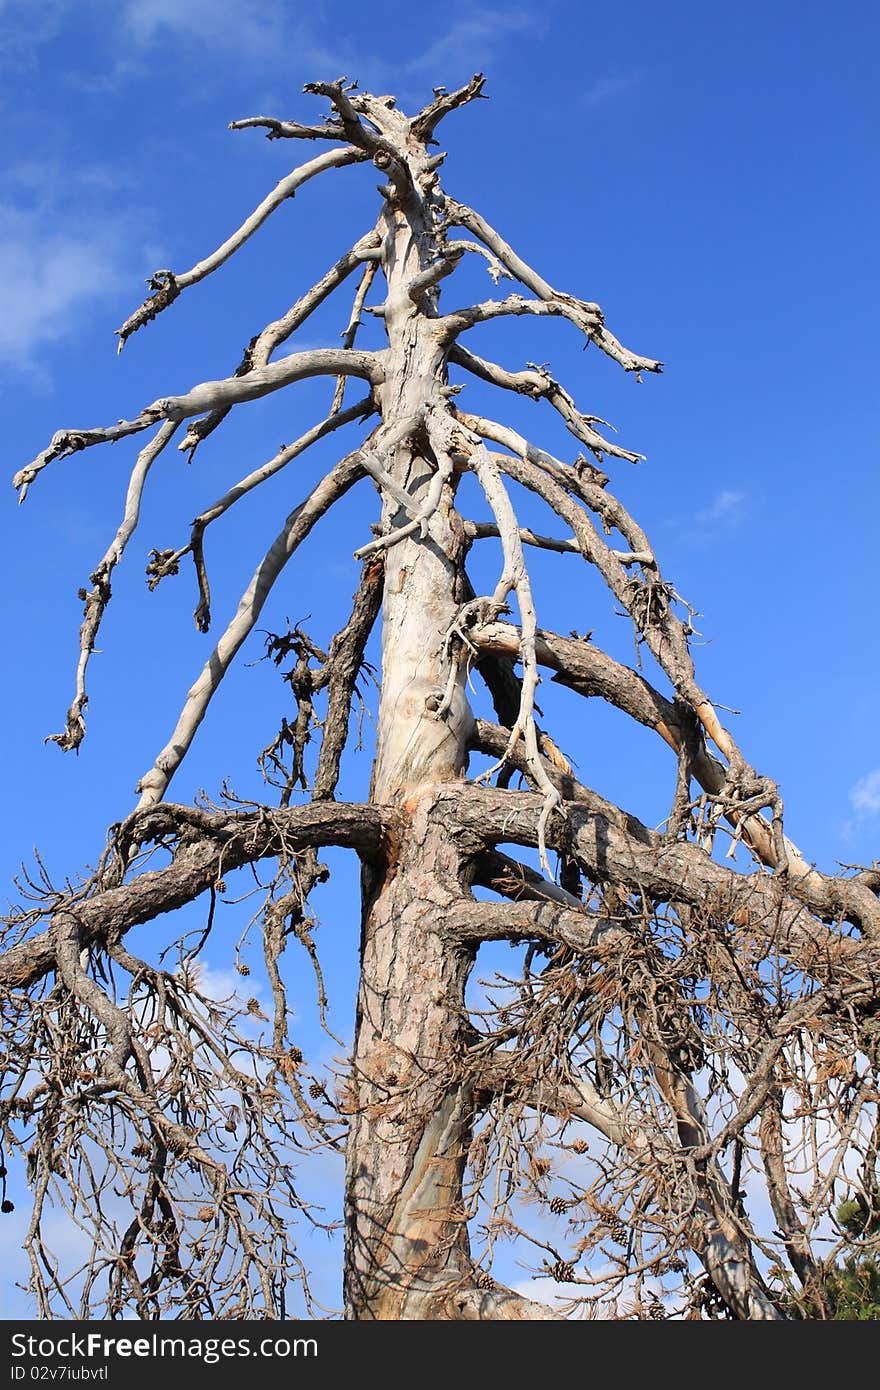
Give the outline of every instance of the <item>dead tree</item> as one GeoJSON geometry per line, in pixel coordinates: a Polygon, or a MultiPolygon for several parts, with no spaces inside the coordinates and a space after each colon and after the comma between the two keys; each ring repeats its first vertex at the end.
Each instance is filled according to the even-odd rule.
{"type": "Polygon", "coordinates": [[[825,1317],[823,1273],[845,1238],[834,1212],[843,1195],[861,1205],[864,1249],[877,1240],[879,871],[860,867],[826,877],[787,840],[778,786],[751,765],[698,681],[689,645],[693,614],[664,576],[650,539],[610,489],[605,467],[641,457],[612,441],[545,366],[505,367],[467,346],[472,327],[505,316],[559,317],[629,374],[659,373],[661,364],[622,347],[596,304],[552,287],[480,214],[443,190],[435,132],[444,118],[482,95],[482,75],[410,116],[342,79],[307,86],[331,111],[315,126],[260,116],[233,123],[318,146],[213,253],[186,272],[156,271],[148,298],[119,331],[119,346],[228,260],[307,179],[365,161],[381,171],[379,219],[293,306],[253,337],[230,376],[163,397],[109,428],[65,429],[14,479],[22,500],[44,467],[97,445],[142,435],[119,528],[87,587],[74,699],[59,744],[72,750],[83,740],[87,665],[152,464],[172,441],[192,455],[235,408],[311,377],[330,378],[329,413],[204,510],[182,548],[152,551],[147,575],[153,587],[191,557],[198,585],[197,627],[211,623],[204,532],[236,502],[334,431],[364,421],[361,439],[288,515],[185,701],[169,741],[140,779],[138,807],[112,830],[96,872],[60,889],[34,875],[22,907],[9,918],[0,966],[6,1034],[1,1114],[5,1162],[21,1156],[34,1197],[27,1242],[31,1291],[40,1317],[134,1313],[146,1318],[283,1317],[291,1279],[308,1280],[295,1249],[293,1216],[318,1220],[291,1180],[290,1154],[326,1144],[346,1149],[344,1308],[349,1319],[534,1319],[561,1315],[494,1280],[492,1254],[501,1239],[531,1242],[538,1272],[557,1281],[575,1315],[783,1318],[794,1304],[825,1317]],[[219,685],[288,564],[335,502],[354,486],[379,502],[352,611],[324,649],[301,629],[273,639],[296,709],[263,756],[273,804],[174,804],[167,792],[219,685]],[[328,845],[351,848],[362,861],[362,923],[356,1029],[348,1073],[332,1092],[288,1040],[283,948],[297,940],[323,983],[307,905],[328,845]],[[668,820],[658,831],[580,782],[535,705],[541,668],[576,698],[606,701],[669,746],[672,755],[668,820]],[[276,1012],[261,1032],[258,1001],[219,1003],[199,991],[196,965],[224,879],[245,865],[262,866],[265,900],[257,923],[276,1012]],[[633,627],[639,669],[617,662],[588,639],[539,626],[527,557],[532,547],[593,566],[633,627]],[[381,678],[371,791],[364,805],[338,799],[340,768],[368,638],[381,620],[381,678]],[[210,904],[205,930],[171,956],[136,957],[127,933],[201,896],[210,904]],[[574,439],[573,458],[559,459],[500,419],[506,391],[558,415],[574,439]],[[342,346],[281,352],[313,312],[346,281],[356,286],[342,346]],[[481,945],[517,942],[519,969],[476,1010],[465,993],[481,945]],[[78,1268],[61,1267],[43,1231],[48,1201],[60,1202],[83,1236],[78,1268]],[[510,292],[458,306],[455,269],[473,256],[510,292]],[[500,542],[497,582],[483,594],[469,580],[468,555],[488,537],[500,542]],[[548,535],[519,524],[510,481],[546,505],[548,535]],[[499,417],[470,413],[461,385],[476,380],[495,391],[499,417]],[[472,474],[485,507],[470,519],[456,501],[462,476],[472,474]],[[384,325],[384,347],[357,346],[365,314],[384,325]]]}

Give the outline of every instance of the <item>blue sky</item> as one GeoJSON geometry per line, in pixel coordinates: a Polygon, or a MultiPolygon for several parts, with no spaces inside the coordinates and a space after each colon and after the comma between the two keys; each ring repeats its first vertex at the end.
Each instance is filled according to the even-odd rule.
{"type": "MultiPolygon", "coordinates": [[[[158,397],[231,372],[248,338],[287,307],[375,218],[375,170],[339,170],[301,191],[234,260],[116,354],[114,332],[142,296],[144,279],[159,265],[182,271],[213,249],[308,149],[225,128],[231,119],[257,113],[317,119],[324,104],[301,94],[303,82],[346,74],[413,107],[484,69],[490,99],[451,117],[442,130],[445,188],[478,208],[554,285],[603,304],[610,328],[633,350],[664,360],[665,374],[638,385],[557,323],[519,321],[478,331],[507,366],[547,360],[584,408],[611,421],[646,464],[614,464],[612,484],[648,531],[667,576],[701,613],[697,671],[713,699],[739,711],[732,726],[747,757],[781,784],[791,838],[824,868],[880,856],[880,764],[876,560],[880,490],[877,465],[878,8],[868,3],[627,4],[445,5],[437,22],[425,8],[386,3],[300,6],[275,0],[0,0],[0,60],[4,174],[0,199],[0,371],[7,474],[35,456],[58,427],[105,425],[158,397]]],[[[175,450],[158,465],[92,661],[87,738],[77,758],[41,741],[61,728],[71,695],[82,586],[115,531],[134,450],[125,443],[60,462],[39,478],[21,511],[9,486],[2,502],[6,757],[4,883],[36,844],[58,878],[97,858],[106,825],[131,809],[133,785],[165,741],[210,643],[191,624],[195,588],[187,570],[148,595],[142,572],[148,549],[182,544],[193,515],[323,413],[322,389],[311,384],[244,409],[187,465],[175,450]]],[[[654,824],[667,813],[675,774],[667,750],[617,717],[542,687],[547,721],[586,781],[654,824]]],[[[284,694],[254,640],[218,698],[171,792],[181,801],[228,778],[242,795],[260,795],[254,755],[274,734],[284,694]]],[[[265,616],[268,627],[304,619],[319,642],[344,620],[358,571],[351,552],[368,538],[373,495],[359,490],[291,568],[265,616]]],[[[252,498],[209,545],[216,635],[283,517],[333,456],[328,450],[252,498]]],[[[597,586],[567,556],[536,568],[542,625],[593,630],[601,644],[632,662],[631,635],[597,586]]],[[[355,938],[349,885],[322,890],[321,916],[339,932],[339,1026],[345,1031],[355,938]]],[[[517,402],[504,416],[568,458],[571,439],[535,407],[517,402]]],[[[307,328],[306,345],[334,341],[348,315],[347,291],[307,328]]],[[[365,753],[347,763],[351,795],[362,794],[370,767],[365,753]]]]}

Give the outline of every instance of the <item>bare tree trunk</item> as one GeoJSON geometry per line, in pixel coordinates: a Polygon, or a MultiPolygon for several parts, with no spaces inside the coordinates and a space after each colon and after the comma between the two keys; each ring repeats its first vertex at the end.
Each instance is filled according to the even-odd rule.
{"type": "MultiPolygon", "coordinates": [[[[450,946],[440,931],[445,911],[460,893],[461,866],[447,831],[428,819],[433,784],[457,779],[466,764],[471,718],[461,679],[457,684],[450,718],[435,717],[444,693],[444,641],[456,615],[461,526],[453,505],[455,478],[444,480],[425,544],[419,532],[388,549],[383,605],[382,687],[371,799],[405,808],[405,829],[381,873],[365,871],[361,969],[353,1063],[351,1127],[347,1144],[345,1297],[348,1318],[422,1318],[439,1292],[460,1283],[469,1250],[462,1202],[462,1176],[473,1103],[464,1086],[449,1082],[468,1037],[463,995],[475,950],[450,946]]],[[[382,261],[388,282],[385,318],[390,354],[380,401],[384,421],[422,420],[441,399],[445,368],[432,323],[410,291],[414,278],[435,262],[439,250],[416,179],[403,208],[388,211],[382,261]]],[[[388,471],[399,491],[408,494],[416,511],[424,507],[436,472],[412,440],[392,451],[388,471]]],[[[409,522],[406,511],[386,494],[385,533],[409,522]]]]}
{"type": "Polygon", "coordinates": [[[431,791],[426,789],[407,804],[407,825],[397,859],[375,883],[367,882],[357,1025],[352,1078],[353,1110],[347,1145],[347,1188],[346,1311],[349,1318],[424,1318],[435,1300],[459,1285],[468,1266],[468,1242],[462,1198],[462,1177],[474,1103],[468,1087],[455,1080],[468,1039],[463,994],[474,956],[473,948],[451,948],[441,929],[444,915],[455,898],[460,865],[447,835],[430,820],[431,791]]]}

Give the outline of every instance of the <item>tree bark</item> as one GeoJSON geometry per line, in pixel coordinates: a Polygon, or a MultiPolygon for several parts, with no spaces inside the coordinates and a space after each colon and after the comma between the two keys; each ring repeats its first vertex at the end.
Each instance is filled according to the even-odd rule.
{"type": "MultiPolygon", "coordinates": [[[[412,420],[411,434],[386,454],[385,467],[398,490],[412,498],[411,512],[433,507],[421,530],[388,548],[383,597],[382,685],[371,801],[404,808],[404,825],[396,855],[378,872],[365,870],[360,982],[354,1050],[346,1188],[346,1317],[353,1319],[425,1318],[436,1314],[446,1294],[461,1286],[470,1266],[461,1181],[474,1104],[468,1087],[450,1081],[469,1035],[463,999],[475,948],[450,944],[442,929],[445,912],[461,894],[462,866],[449,834],[428,816],[436,785],[456,781],[464,771],[472,719],[460,673],[446,718],[435,717],[445,690],[444,640],[457,615],[462,528],[454,507],[455,477],[425,453],[427,413],[444,405],[445,363],[433,319],[425,316],[417,281],[442,255],[424,188],[429,173],[424,147],[415,144],[409,166],[412,187],[402,206],[387,208],[382,263],[389,287],[384,315],[388,341],[384,383],[377,393],[384,423],[412,420]]],[[[382,530],[387,535],[408,522],[407,511],[386,493],[382,530]]]]}

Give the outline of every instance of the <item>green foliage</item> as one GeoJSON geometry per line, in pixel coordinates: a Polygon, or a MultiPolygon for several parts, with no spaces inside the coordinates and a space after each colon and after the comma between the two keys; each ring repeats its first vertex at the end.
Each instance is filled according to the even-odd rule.
{"type": "MultiPolygon", "coordinates": [[[[853,1252],[823,1274],[822,1287],[828,1315],[832,1320],[880,1321],[880,1256],[853,1252]]],[[[840,1202],[835,1213],[838,1225],[854,1240],[879,1234],[880,1222],[861,1193],[840,1202]]],[[[788,1295],[780,1301],[788,1316],[796,1320],[813,1320],[822,1315],[811,1299],[788,1295]]]]}
{"type": "Polygon", "coordinates": [[[835,1268],[825,1277],[824,1288],[832,1309],[833,1320],[880,1320],[880,1264],[875,1258],[851,1256],[835,1268]]]}
{"type": "Polygon", "coordinates": [[[870,1214],[864,1198],[861,1194],[857,1194],[854,1198],[844,1200],[837,1206],[836,1217],[839,1225],[855,1238],[862,1235],[865,1231],[870,1219],[870,1214]]]}
{"type": "MultiPolygon", "coordinates": [[[[833,1320],[880,1320],[880,1264],[875,1256],[852,1253],[826,1275],[824,1289],[833,1312],[833,1320]]],[[[838,1225],[855,1239],[877,1234],[878,1219],[861,1192],[839,1203],[836,1213],[838,1225]]]]}

